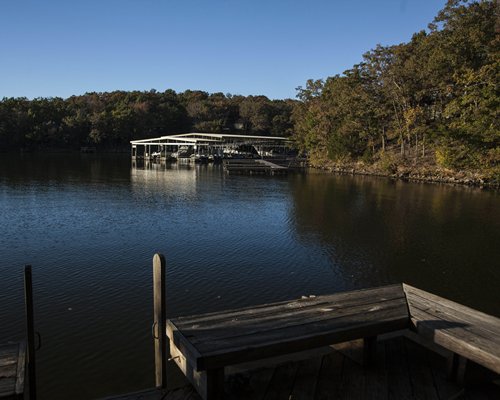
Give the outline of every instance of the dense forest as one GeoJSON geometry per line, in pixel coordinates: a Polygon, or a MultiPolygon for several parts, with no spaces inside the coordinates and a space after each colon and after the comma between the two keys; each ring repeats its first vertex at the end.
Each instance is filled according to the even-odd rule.
{"type": "Polygon", "coordinates": [[[152,90],[147,92],[135,91],[131,92],[119,91],[108,93],[90,93],[80,96],[73,96],[67,99],[55,98],[38,98],[31,100],[24,98],[4,98],[0,103],[0,149],[19,149],[30,150],[43,148],[58,149],[78,149],[82,146],[94,146],[106,149],[129,149],[129,140],[154,137],[168,134],[194,131],[201,132],[222,132],[227,131],[252,134],[290,135],[293,129],[291,116],[295,100],[270,100],[264,96],[235,96],[218,93],[210,94],[200,91],[187,91],[180,93],[170,90],[163,92],[152,90]]]}
{"type": "Polygon", "coordinates": [[[500,68],[500,32],[498,6],[495,1],[449,0],[426,30],[414,34],[408,43],[389,46],[379,46],[363,55],[361,62],[343,73],[321,80],[309,80],[305,86],[297,88],[297,100],[271,100],[264,96],[245,96],[197,91],[133,92],[90,93],[65,99],[57,98],[5,98],[0,101],[0,150],[20,149],[61,148],[77,149],[89,145],[105,149],[126,149],[130,140],[188,131],[227,132],[289,136],[294,138],[298,148],[307,152],[313,165],[361,163],[391,173],[401,164],[430,164],[457,170],[461,169],[489,171],[499,175],[500,148],[498,79],[500,68]]]}
{"type": "Polygon", "coordinates": [[[308,151],[313,162],[320,165],[330,162],[343,163],[359,161],[369,164],[377,163],[389,173],[403,162],[434,162],[439,166],[455,169],[498,169],[500,159],[499,102],[498,94],[500,29],[497,3],[492,1],[449,0],[426,31],[415,33],[409,43],[390,46],[379,46],[363,55],[363,61],[343,73],[323,80],[309,80],[306,86],[297,88],[300,101],[294,109],[295,137],[300,147],[308,151]]]}

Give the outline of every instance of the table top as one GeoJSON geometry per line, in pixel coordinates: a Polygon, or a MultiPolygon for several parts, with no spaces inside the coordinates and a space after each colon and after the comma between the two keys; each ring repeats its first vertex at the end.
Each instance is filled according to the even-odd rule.
{"type": "Polygon", "coordinates": [[[167,321],[167,336],[184,356],[200,371],[304,350],[349,340],[372,336],[408,327],[409,317],[405,295],[401,284],[370,289],[318,296],[310,296],[295,300],[261,305],[226,311],[171,319],[167,321]]]}

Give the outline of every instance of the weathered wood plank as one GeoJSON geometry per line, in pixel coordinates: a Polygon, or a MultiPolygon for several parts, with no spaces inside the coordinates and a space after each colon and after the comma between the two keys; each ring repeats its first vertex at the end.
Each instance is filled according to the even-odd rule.
{"type": "Polygon", "coordinates": [[[320,330],[319,325],[336,321],[340,321],[344,318],[352,318],[357,319],[364,318],[365,314],[376,313],[383,315],[384,311],[399,308],[401,314],[408,318],[407,308],[405,299],[395,299],[382,302],[372,303],[336,310],[329,308],[324,308],[317,310],[313,309],[308,314],[287,314],[282,317],[278,314],[272,319],[266,319],[265,321],[255,320],[251,323],[241,323],[237,324],[229,323],[224,326],[216,328],[206,328],[202,326],[186,329],[180,329],[185,337],[189,337],[190,342],[202,353],[205,343],[209,343],[212,348],[218,343],[231,342],[233,337],[264,335],[274,330],[306,326],[310,326],[310,330],[320,330]]]}
{"type": "Polygon", "coordinates": [[[18,348],[18,343],[10,343],[8,344],[0,345],[0,366],[12,362],[12,360],[16,361],[17,360],[18,348]]]}
{"type": "Polygon", "coordinates": [[[275,368],[272,368],[262,368],[254,369],[250,371],[242,372],[236,374],[228,377],[227,388],[227,400],[262,400],[266,392],[272,378],[274,374],[275,368]]]}
{"type": "Polygon", "coordinates": [[[274,400],[289,399],[292,389],[294,380],[298,367],[298,363],[294,362],[291,362],[277,367],[269,385],[263,400],[274,400]]]}
{"type": "Polygon", "coordinates": [[[278,355],[273,353],[273,348],[279,349],[278,352],[285,350],[289,352],[304,350],[313,344],[315,347],[378,334],[406,327],[408,323],[406,304],[398,304],[392,308],[368,311],[359,315],[351,315],[338,318],[325,320],[303,325],[271,330],[260,334],[244,335],[233,337],[228,340],[213,340],[198,344],[197,348],[207,363],[212,357],[214,362],[218,355],[230,355],[237,352],[239,356],[244,356],[245,352],[255,353],[261,350],[269,356],[278,355]]]}
{"type": "Polygon", "coordinates": [[[20,395],[24,393],[25,383],[25,379],[26,357],[26,344],[24,341],[19,344],[18,363],[17,362],[16,380],[16,385],[15,390],[16,394],[20,395]]]}
{"type": "Polygon", "coordinates": [[[406,328],[408,323],[408,313],[405,296],[400,284],[391,286],[310,298],[305,301],[283,302],[220,313],[216,313],[172,319],[167,322],[167,335],[191,362],[196,369],[216,368],[222,365],[229,365],[234,362],[245,362],[261,358],[279,355],[285,347],[287,352],[300,351],[307,348],[316,340],[321,340],[321,335],[325,336],[321,345],[325,345],[355,338],[349,335],[370,336],[393,330],[406,328]],[[249,356],[238,359],[246,351],[250,352],[249,356]],[[268,349],[257,349],[265,345],[268,349]],[[270,347],[275,350],[267,353],[270,347]],[[282,345],[284,337],[286,346],[282,345]],[[306,341],[300,346],[300,341],[306,341]],[[230,354],[236,351],[238,355],[230,354]]]}
{"type": "Polygon", "coordinates": [[[191,360],[186,357],[185,354],[178,349],[173,341],[170,341],[170,354],[172,358],[181,371],[188,380],[193,386],[196,390],[201,396],[206,398],[207,394],[207,374],[203,371],[198,371],[196,368],[196,360],[191,360]]]}
{"type": "Polygon", "coordinates": [[[27,352],[26,356],[27,360],[28,390],[30,400],[35,400],[37,396],[36,371],[36,360],[34,318],[33,293],[32,276],[32,269],[30,265],[26,265],[24,273],[25,314],[26,322],[26,328],[27,352]]]}
{"type": "Polygon", "coordinates": [[[153,283],[154,305],[154,323],[153,327],[155,356],[155,381],[156,387],[166,388],[167,384],[166,371],[167,354],[166,353],[166,282],[166,264],[165,257],[160,254],[155,254],[153,258],[153,283]]]}
{"type": "Polygon", "coordinates": [[[0,345],[0,397],[4,398],[13,398],[24,393],[24,368],[25,362],[24,355],[25,353],[24,348],[24,343],[18,343],[14,344],[0,345]]]}
{"type": "Polygon", "coordinates": [[[412,399],[411,381],[409,376],[408,363],[402,338],[396,338],[389,341],[385,342],[386,352],[386,360],[388,380],[388,400],[401,400],[412,399]]]}
{"type": "Polygon", "coordinates": [[[412,384],[412,391],[415,398],[423,400],[439,400],[439,395],[435,388],[433,377],[426,357],[426,352],[419,346],[408,340],[404,340],[408,359],[409,376],[412,384]]]}
{"type": "Polygon", "coordinates": [[[393,302],[406,302],[405,297],[399,296],[383,296],[358,299],[351,299],[345,302],[324,302],[317,304],[298,308],[286,307],[276,309],[271,313],[261,313],[251,315],[251,318],[246,318],[246,315],[236,316],[230,319],[226,319],[215,321],[207,321],[193,322],[188,324],[184,323],[180,323],[175,319],[172,320],[178,328],[186,334],[192,329],[198,332],[202,332],[206,331],[213,335],[228,332],[232,329],[262,328],[266,329],[278,324],[282,325],[286,323],[291,325],[306,318],[313,318],[318,315],[322,316],[329,315],[338,316],[346,314],[353,314],[357,312],[378,307],[387,307],[387,304],[393,302]]]}
{"type": "Polygon", "coordinates": [[[0,360],[0,368],[7,367],[17,364],[17,359],[18,359],[17,355],[17,351],[15,354],[11,354],[3,356],[0,360]]]}
{"type": "MultiPolygon", "coordinates": [[[[192,387],[187,386],[187,387],[180,388],[172,391],[169,391],[167,395],[162,397],[161,396],[161,400],[201,400],[201,397],[196,393],[192,387]]],[[[139,399],[142,400],[142,398],[139,399]]]]}
{"type": "Polygon", "coordinates": [[[343,368],[341,390],[341,396],[338,398],[347,400],[354,399],[362,399],[365,393],[365,375],[362,366],[349,358],[345,358],[343,368]]]}
{"type": "Polygon", "coordinates": [[[499,346],[494,342],[469,332],[464,324],[455,322],[438,319],[433,315],[414,307],[411,312],[412,316],[411,320],[419,334],[452,351],[494,371],[500,374],[500,361],[499,346]]]}
{"type": "Polygon", "coordinates": [[[231,345],[240,337],[243,342],[245,337],[256,338],[272,336],[273,332],[284,331],[296,332],[300,334],[303,330],[309,333],[321,332],[325,327],[343,326],[345,323],[370,321],[375,324],[378,317],[393,316],[397,316],[409,318],[404,299],[396,299],[381,303],[364,305],[357,307],[353,307],[346,310],[332,311],[327,310],[323,311],[299,318],[286,318],[282,321],[277,314],[274,320],[270,323],[259,324],[258,321],[250,324],[246,324],[236,328],[230,327],[226,330],[222,329],[206,330],[202,328],[192,329],[183,329],[181,332],[193,342],[202,355],[205,344],[212,346],[218,343],[222,344],[227,343],[231,345]]]}
{"type": "Polygon", "coordinates": [[[365,391],[362,398],[368,400],[386,400],[388,397],[388,381],[385,348],[385,342],[377,342],[374,349],[375,357],[370,364],[365,367],[365,391]]]}
{"type": "Polygon", "coordinates": [[[441,356],[430,351],[426,351],[427,355],[429,364],[429,368],[433,378],[435,384],[436,390],[440,399],[452,399],[461,400],[465,399],[464,391],[454,383],[447,378],[446,373],[446,367],[445,358],[441,356]]]}
{"type": "Polygon", "coordinates": [[[325,295],[265,304],[215,312],[191,316],[178,317],[173,320],[177,326],[182,327],[191,324],[199,324],[211,321],[215,322],[231,320],[235,318],[244,319],[261,318],[268,314],[273,315],[279,314],[287,309],[299,309],[314,306],[332,306],[336,309],[347,306],[354,301],[353,305],[370,303],[374,299],[386,300],[397,298],[406,298],[401,284],[373,288],[338,293],[331,295],[325,295]]]}
{"type": "MultiPolygon", "coordinates": [[[[231,384],[227,384],[225,400],[263,400],[266,391],[269,398],[300,400],[303,393],[306,400],[321,399],[371,399],[378,400],[391,398],[396,399],[410,398],[415,399],[434,398],[431,390],[439,390],[439,399],[468,399],[480,400],[498,398],[499,387],[484,385],[477,387],[462,389],[447,380],[444,375],[444,359],[417,344],[409,343],[400,337],[377,343],[377,354],[374,365],[364,368],[348,360],[337,351],[321,358],[304,362],[292,363],[297,366],[295,374],[290,374],[294,367],[280,365],[281,371],[274,376],[275,384],[280,381],[280,372],[285,376],[285,382],[266,390],[275,369],[269,368],[249,371],[231,384]],[[390,352],[387,361],[384,356],[386,345],[390,352]],[[315,383],[314,378],[316,368],[320,368],[315,383]],[[294,385],[289,386],[286,382],[290,383],[290,376],[294,385]],[[308,364],[311,369],[301,367],[308,364]],[[301,386],[304,391],[298,390],[301,386]]],[[[159,400],[160,398],[172,400],[201,400],[190,386],[173,392],[162,392],[162,397],[149,397],[145,395],[154,392],[148,391],[117,397],[121,400],[143,399],[148,400],[159,400]]]]}
{"type": "Polygon", "coordinates": [[[204,398],[207,400],[222,400],[224,397],[224,368],[223,367],[215,369],[212,369],[202,373],[206,374],[206,395],[204,398]]]}
{"type": "Polygon", "coordinates": [[[364,364],[364,339],[355,339],[347,342],[338,343],[331,345],[332,348],[359,364],[364,364]]]}
{"type": "Polygon", "coordinates": [[[172,344],[176,347],[181,354],[188,359],[193,367],[198,370],[201,370],[201,366],[199,364],[199,359],[202,357],[198,351],[183,334],[179,331],[175,325],[171,320],[167,320],[167,335],[169,339],[171,347],[172,349],[172,344]]]}
{"type": "Polygon", "coordinates": [[[0,380],[0,396],[2,397],[13,396],[15,392],[15,383],[16,379],[14,377],[10,378],[11,377],[6,377],[1,379],[0,380]]]}
{"type": "Polygon", "coordinates": [[[445,307],[453,309],[467,315],[470,314],[475,318],[482,321],[488,325],[496,327],[496,332],[498,332],[499,326],[499,318],[479,311],[466,306],[436,295],[403,283],[403,289],[406,295],[413,294],[422,298],[426,299],[435,303],[441,304],[445,307]]]}
{"type": "Polygon", "coordinates": [[[266,342],[254,339],[250,341],[246,338],[244,347],[235,342],[235,347],[219,349],[217,352],[209,353],[198,359],[198,369],[204,369],[241,362],[245,362],[292,352],[300,351],[337,342],[347,341],[353,338],[368,336],[399,329],[407,324],[407,319],[400,317],[400,312],[378,317],[375,324],[370,319],[354,321],[347,321],[341,326],[337,325],[328,329],[323,329],[321,333],[308,331],[303,326],[296,336],[288,335],[294,332],[289,332],[285,329],[278,332],[273,331],[271,336],[266,337],[266,342]]]}
{"type": "Polygon", "coordinates": [[[5,378],[16,377],[17,367],[17,361],[13,363],[12,363],[2,366],[0,366],[0,379],[5,378]]]}
{"type": "Polygon", "coordinates": [[[413,326],[417,333],[462,357],[452,357],[448,369],[451,375],[455,375],[459,381],[464,381],[467,359],[492,370],[500,374],[500,319],[421,290],[407,285],[403,285],[407,300],[413,326]]]}
{"type": "Polygon", "coordinates": [[[339,353],[334,351],[334,353],[324,356],[322,360],[321,368],[318,379],[315,396],[315,400],[335,400],[339,398],[341,394],[342,374],[344,361],[344,357],[339,353]]]}
{"type": "Polygon", "coordinates": [[[493,341],[500,345],[500,319],[492,317],[487,321],[483,318],[478,318],[475,314],[475,310],[470,309],[466,313],[462,306],[459,311],[449,306],[451,302],[445,299],[440,302],[428,299],[414,293],[410,292],[407,295],[408,304],[410,309],[417,308],[446,321],[453,321],[462,324],[464,328],[477,335],[493,341]]]}
{"type": "Polygon", "coordinates": [[[321,368],[322,360],[319,356],[308,360],[303,360],[298,363],[298,368],[290,397],[294,400],[312,400],[314,397],[319,374],[321,368]]]}
{"type": "Polygon", "coordinates": [[[157,388],[138,391],[121,395],[106,397],[99,400],[202,400],[199,396],[191,386],[186,386],[174,390],[166,391],[166,390],[157,388]]]}

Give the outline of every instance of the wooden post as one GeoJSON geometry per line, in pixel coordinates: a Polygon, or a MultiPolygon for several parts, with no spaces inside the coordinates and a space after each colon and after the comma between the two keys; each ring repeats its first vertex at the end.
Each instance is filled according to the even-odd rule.
{"type": "Polygon", "coordinates": [[[32,282],[32,271],[30,265],[26,265],[24,272],[25,307],[26,317],[27,341],[27,353],[28,377],[29,399],[34,400],[36,399],[36,374],[35,351],[35,342],[34,319],[33,301],[32,282]]]}
{"type": "Polygon", "coordinates": [[[447,361],[447,376],[448,380],[453,381],[456,379],[459,360],[459,356],[455,353],[453,353],[448,356],[447,361]]]}
{"type": "Polygon", "coordinates": [[[224,397],[224,368],[216,368],[218,369],[208,370],[206,373],[207,380],[206,395],[206,400],[222,400],[224,397]]]}
{"type": "Polygon", "coordinates": [[[167,385],[166,372],[166,365],[167,361],[166,346],[167,341],[166,332],[166,292],[165,288],[166,278],[166,263],[165,258],[162,254],[156,253],[153,258],[153,281],[154,303],[154,319],[153,330],[155,349],[155,377],[156,387],[165,389],[167,385]]]}
{"type": "Polygon", "coordinates": [[[368,337],[363,339],[363,365],[372,365],[375,361],[377,348],[377,336],[371,336],[373,337],[368,337]]]}

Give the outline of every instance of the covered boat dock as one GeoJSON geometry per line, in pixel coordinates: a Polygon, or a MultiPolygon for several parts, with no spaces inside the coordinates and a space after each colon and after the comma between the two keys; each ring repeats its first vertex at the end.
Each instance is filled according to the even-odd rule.
{"type": "Polygon", "coordinates": [[[289,138],[272,136],[262,136],[220,133],[198,133],[194,132],[162,136],[161,137],[130,141],[131,145],[131,154],[133,160],[141,159],[165,161],[171,159],[190,159],[198,157],[215,157],[219,158],[230,157],[234,155],[250,155],[252,153],[261,157],[268,157],[274,154],[282,154],[293,147],[292,143],[289,138]]]}

